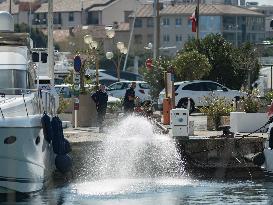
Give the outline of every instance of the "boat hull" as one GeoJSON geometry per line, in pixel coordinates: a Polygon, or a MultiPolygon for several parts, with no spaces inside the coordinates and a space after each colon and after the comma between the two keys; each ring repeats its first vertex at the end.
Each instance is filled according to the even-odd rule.
{"type": "Polygon", "coordinates": [[[50,177],[55,168],[54,162],[55,156],[51,144],[44,139],[43,131],[40,125],[41,116],[37,115],[23,118],[12,118],[6,119],[7,122],[0,122],[0,162],[1,166],[0,173],[0,193],[7,193],[13,191],[26,193],[40,191],[43,187],[45,182],[50,179],[50,177]],[[11,143],[6,139],[10,137],[17,138],[14,142],[11,143]],[[5,123],[6,123],[10,126],[5,128],[5,123]]]}

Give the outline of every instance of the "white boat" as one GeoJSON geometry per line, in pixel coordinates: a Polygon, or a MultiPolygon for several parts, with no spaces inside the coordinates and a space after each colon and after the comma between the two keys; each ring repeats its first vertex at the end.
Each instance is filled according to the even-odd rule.
{"type": "MultiPolygon", "coordinates": [[[[260,158],[259,156],[258,161],[264,162],[262,166],[268,172],[273,173],[273,123],[271,122],[269,126],[267,134],[268,134],[268,137],[265,142],[264,145],[263,155],[260,155],[260,158]]],[[[272,116],[269,120],[269,121],[273,119],[272,116]]]]}
{"type": "Polygon", "coordinates": [[[0,12],[0,30],[1,35],[0,42],[0,162],[1,166],[0,171],[0,193],[17,192],[22,192],[26,193],[39,191],[43,188],[45,183],[49,180],[55,168],[54,160],[56,155],[54,154],[52,144],[45,139],[41,123],[41,119],[44,111],[49,111],[53,114],[56,109],[54,96],[50,92],[46,91],[38,92],[38,89],[34,87],[35,73],[35,65],[31,60],[30,39],[28,34],[16,33],[13,32],[13,18],[8,12],[0,12]]]}

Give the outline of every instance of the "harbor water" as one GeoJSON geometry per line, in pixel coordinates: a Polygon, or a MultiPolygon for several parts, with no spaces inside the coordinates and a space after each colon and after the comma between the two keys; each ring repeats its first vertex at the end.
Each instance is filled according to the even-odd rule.
{"type": "Polygon", "coordinates": [[[198,179],[188,175],[184,169],[185,163],[176,148],[174,140],[168,136],[157,133],[152,123],[145,118],[133,116],[129,116],[107,130],[107,137],[102,142],[82,147],[81,149],[82,159],[81,165],[74,170],[73,177],[66,180],[55,177],[47,186],[43,191],[29,195],[4,195],[0,197],[0,204],[14,204],[27,205],[31,204],[68,205],[76,204],[113,205],[167,205],[200,204],[273,204],[273,180],[270,176],[257,180],[240,180],[198,179]]]}

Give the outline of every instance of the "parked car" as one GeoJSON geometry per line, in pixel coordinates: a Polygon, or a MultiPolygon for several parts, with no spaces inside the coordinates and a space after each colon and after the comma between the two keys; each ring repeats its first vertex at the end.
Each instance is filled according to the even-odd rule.
{"type": "Polygon", "coordinates": [[[150,101],[151,101],[151,97],[149,93],[150,91],[150,87],[148,83],[143,81],[121,81],[112,84],[108,86],[107,90],[108,94],[114,97],[121,98],[123,98],[125,94],[127,88],[129,88],[131,83],[134,82],[136,82],[135,95],[139,97],[141,102],[150,101]]]}
{"type": "MultiPolygon", "coordinates": [[[[175,88],[175,106],[178,108],[187,108],[188,104],[188,100],[190,100],[190,112],[194,111],[196,107],[203,106],[205,106],[204,101],[206,100],[203,98],[212,96],[212,93],[214,93],[214,96],[220,97],[224,97],[229,100],[231,101],[235,99],[239,100],[238,99],[246,95],[246,94],[237,90],[232,90],[216,82],[207,80],[196,80],[192,81],[188,81],[176,82],[174,84],[175,88]]],[[[163,100],[165,97],[165,89],[160,92],[158,102],[158,108],[162,110],[163,106],[163,100]]]]}
{"type": "Polygon", "coordinates": [[[72,93],[71,86],[73,85],[66,84],[62,84],[60,85],[56,85],[54,86],[56,91],[58,94],[63,96],[64,98],[68,98],[72,97],[72,93]]]}
{"type": "MultiPolygon", "coordinates": [[[[56,91],[59,95],[61,95],[65,98],[71,98],[73,96],[73,92],[72,85],[70,84],[59,84],[61,85],[56,85],[54,86],[56,91]]],[[[86,90],[93,91],[95,86],[94,84],[86,84],[85,87],[86,90]]]]}
{"type": "MultiPolygon", "coordinates": [[[[108,86],[118,81],[116,71],[115,69],[99,69],[99,82],[108,86]]],[[[144,78],[140,75],[133,73],[125,71],[120,71],[120,80],[123,81],[142,81],[143,79],[144,78]]],[[[95,83],[95,74],[96,76],[95,70],[91,69],[93,70],[90,69],[88,75],[91,75],[93,78],[93,83],[95,83]]]]}

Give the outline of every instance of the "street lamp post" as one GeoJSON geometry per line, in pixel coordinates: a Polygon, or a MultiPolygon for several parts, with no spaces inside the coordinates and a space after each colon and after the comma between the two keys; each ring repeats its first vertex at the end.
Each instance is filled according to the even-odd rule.
{"type": "MultiPolygon", "coordinates": [[[[113,61],[114,64],[116,68],[118,81],[120,81],[120,66],[123,54],[127,54],[128,50],[125,46],[123,42],[118,42],[117,41],[116,46],[118,50],[118,58],[116,63],[114,60],[112,60],[114,56],[113,52],[106,52],[106,58],[113,61]]],[[[115,30],[111,27],[105,27],[106,35],[107,37],[111,39],[114,38],[115,34],[115,30]]]]}
{"type": "Polygon", "coordinates": [[[98,42],[94,40],[93,39],[91,35],[85,35],[84,38],[84,42],[88,45],[92,52],[95,58],[96,75],[96,86],[100,85],[99,84],[99,61],[97,51],[98,46],[98,42]]]}
{"type": "MultiPolygon", "coordinates": [[[[118,58],[116,63],[114,60],[113,61],[113,62],[116,68],[118,81],[120,81],[120,66],[123,54],[127,54],[128,50],[125,46],[123,42],[117,42],[116,47],[117,45],[118,53],[118,58]]],[[[113,59],[113,58],[114,56],[113,52],[107,52],[106,54],[106,58],[110,60],[113,59]]]]}

